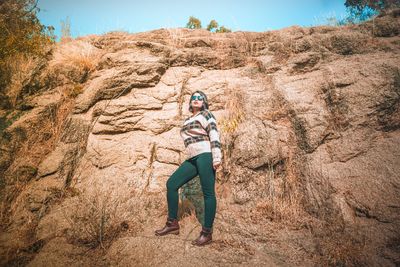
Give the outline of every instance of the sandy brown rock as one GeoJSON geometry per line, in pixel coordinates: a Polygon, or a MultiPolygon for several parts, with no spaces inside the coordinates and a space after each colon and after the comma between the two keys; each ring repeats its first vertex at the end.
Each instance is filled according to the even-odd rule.
{"type": "MultiPolygon", "coordinates": [[[[59,142],[38,166],[38,174],[23,181],[30,181],[13,204],[12,220],[9,232],[16,231],[27,220],[36,221],[35,238],[46,241],[30,265],[37,266],[48,263],[66,265],[86,264],[87,258],[80,256],[80,248],[61,238],[70,226],[60,217],[74,197],[68,196],[59,203],[50,201],[56,193],[69,188],[79,191],[80,198],[95,193],[106,199],[122,199],[118,210],[119,226],[130,229],[116,240],[96,263],[123,266],[138,263],[186,266],[216,263],[222,266],[243,265],[266,266],[309,265],[313,259],[317,265],[332,264],[329,259],[342,256],[338,261],[343,264],[349,259],[356,265],[378,265],[393,266],[399,263],[400,143],[399,125],[400,91],[398,15],[392,14],[377,18],[374,33],[369,22],[362,25],[339,27],[326,26],[305,28],[295,26],[280,30],[260,33],[244,32],[217,34],[202,30],[176,29],[161,29],[138,34],[115,33],[80,38],[79,43],[85,42],[97,52],[98,59],[92,69],[85,74],[68,71],[57,85],[63,84],[65,77],[81,83],[83,91],[76,97],[72,112],[65,121],[59,142]],[[162,239],[149,238],[156,223],[163,221],[166,215],[165,182],[186,157],[179,131],[184,119],[191,114],[188,109],[189,97],[197,89],[207,94],[212,112],[217,119],[224,151],[223,169],[217,173],[218,203],[216,243],[209,248],[197,250],[188,247],[184,237],[162,239]],[[227,129],[229,114],[244,115],[231,132],[227,129]],[[235,98],[238,104],[233,109],[229,105],[235,98]],[[289,233],[285,223],[293,227],[289,233]],[[142,250],[148,254],[134,254],[142,250]],[[166,252],[174,255],[165,258],[166,252]]],[[[43,95],[32,102],[41,105],[52,103],[50,95],[43,95]]],[[[32,112],[11,127],[21,125],[38,114],[32,112]]],[[[186,235],[194,237],[188,228],[186,224],[186,235]]]]}

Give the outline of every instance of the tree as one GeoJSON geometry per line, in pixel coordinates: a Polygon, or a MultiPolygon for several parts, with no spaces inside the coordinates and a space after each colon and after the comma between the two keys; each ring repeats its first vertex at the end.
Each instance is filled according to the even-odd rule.
{"type": "Polygon", "coordinates": [[[45,56],[47,45],[54,43],[55,39],[53,32],[54,28],[50,26],[45,26],[41,24],[36,15],[39,10],[37,7],[38,0],[0,0],[0,99],[4,99],[5,89],[9,83],[12,76],[12,70],[10,69],[10,65],[17,56],[45,56]]]}
{"type": "Polygon", "coordinates": [[[209,31],[212,31],[214,28],[216,33],[220,33],[231,32],[231,29],[224,27],[226,26],[221,26],[218,28],[219,25],[218,25],[217,21],[213,20],[211,20],[207,27],[208,32],[209,31]]]}
{"type": "Polygon", "coordinates": [[[358,12],[362,12],[365,8],[369,8],[375,10],[379,12],[389,9],[400,7],[400,0],[346,0],[345,5],[347,8],[354,9],[354,11],[358,12]]]}
{"type": "Polygon", "coordinates": [[[213,20],[211,20],[207,27],[208,32],[209,31],[213,31],[211,30],[216,29],[218,28],[218,24],[217,21],[213,20]]]}
{"type": "Polygon", "coordinates": [[[38,9],[36,6],[38,1],[28,0],[2,0],[0,3],[0,61],[2,61],[6,58],[12,56],[16,53],[22,53],[38,55],[43,52],[42,44],[54,42],[53,27],[49,26],[45,26],[40,23],[36,15],[38,9]]]}
{"type": "Polygon", "coordinates": [[[346,0],[345,4],[348,14],[346,18],[337,21],[336,25],[340,25],[353,24],[360,23],[366,21],[379,14],[391,9],[400,7],[400,0],[346,0]]]}
{"type": "Polygon", "coordinates": [[[223,26],[220,26],[219,29],[216,30],[216,32],[220,33],[224,33],[231,32],[231,29],[227,28],[223,26]]]}
{"type": "Polygon", "coordinates": [[[186,28],[193,29],[198,29],[202,28],[201,23],[202,22],[198,19],[192,16],[191,15],[187,24],[186,23],[186,28]]]}

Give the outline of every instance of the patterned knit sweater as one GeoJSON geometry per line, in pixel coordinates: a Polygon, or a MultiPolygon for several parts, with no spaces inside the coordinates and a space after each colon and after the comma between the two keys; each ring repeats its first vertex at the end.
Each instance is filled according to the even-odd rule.
{"type": "Polygon", "coordinates": [[[187,158],[188,159],[202,153],[207,152],[212,152],[213,163],[221,162],[222,158],[221,151],[221,145],[220,140],[219,133],[217,129],[217,124],[216,119],[212,113],[207,109],[205,109],[197,113],[195,116],[189,117],[185,120],[182,128],[180,134],[182,137],[185,145],[187,158]]]}

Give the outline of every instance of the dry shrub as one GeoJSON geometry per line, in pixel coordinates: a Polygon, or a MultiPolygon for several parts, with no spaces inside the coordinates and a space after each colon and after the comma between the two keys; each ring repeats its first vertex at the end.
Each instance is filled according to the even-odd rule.
{"type": "Polygon", "coordinates": [[[49,85],[54,86],[59,86],[60,84],[71,83],[82,83],[86,81],[89,73],[95,70],[102,54],[100,49],[96,48],[88,42],[81,40],[73,40],[75,41],[64,42],[58,45],[53,54],[53,58],[49,63],[48,69],[51,70],[46,74],[49,85]]]}
{"type": "Polygon", "coordinates": [[[295,227],[301,227],[309,222],[302,205],[302,194],[300,190],[300,174],[298,168],[300,161],[294,151],[290,151],[285,161],[281,164],[282,166],[275,169],[271,166],[268,172],[269,178],[267,196],[258,200],[251,212],[251,218],[254,223],[260,222],[266,219],[272,221],[280,222],[295,227]],[[281,180],[277,187],[275,185],[275,180],[281,180]],[[285,168],[280,170],[279,168],[285,168]]]}
{"type": "Polygon", "coordinates": [[[15,161],[13,164],[15,168],[19,166],[19,159],[25,164],[28,164],[32,166],[38,166],[47,154],[54,150],[54,148],[60,137],[66,117],[69,115],[73,107],[73,101],[66,99],[57,104],[47,106],[39,116],[37,121],[31,122],[29,129],[21,128],[16,128],[23,132],[24,136],[26,137],[26,141],[22,143],[19,149],[16,153],[15,161]]]}
{"type": "Polygon", "coordinates": [[[177,28],[167,28],[167,30],[169,34],[173,45],[178,48],[181,48],[185,46],[186,41],[184,38],[184,34],[182,30],[177,28]]]}
{"type": "Polygon", "coordinates": [[[66,86],[66,91],[65,89],[66,96],[70,98],[74,98],[78,96],[78,95],[82,93],[84,88],[82,84],[71,84],[73,85],[66,86]]]}
{"type": "MultiPolygon", "coordinates": [[[[268,178],[265,186],[269,188],[268,192],[263,192],[254,209],[251,217],[258,223],[260,218],[283,222],[294,225],[301,225],[304,223],[302,220],[304,213],[301,203],[300,181],[298,168],[301,164],[301,159],[299,158],[297,146],[294,136],[289,141],[292,145],[289,154],[281,156],[282,160],[276,164],[271,163],[267,165],[269,169],[267,170],[268,178]]],[[[234,88],[226,92],[227,98],[225,109],[227,114],[219,122],[222,134],[224,159],[223,170],[224,174],[220,176],[228,178],[234,163],[230,161],[236,129],[244,117],[243,108],[244,95],[239,89],[234,88]]],[[[283,98],[276,93],[274,96],[274,107],[273,112],[264,114],[263,119],[270,119],[274,121],[283,119],[289,116],[288,108],[283,98]]],[[[290,124],[289,119],[286,123],[290,124]]]]}
{"type": "Polygon", "coordinates": [[[234,135],[238,126],[244,118],[243,105],[244,107],[244,94],[241,89],[236,87],[228,89],[226,93],[226,97],[224,109],[226,113],[219,121],[219,126],[221,130],[221,138],[223,158],[222,171],[225,174],[221,177],[228,177],[230,172],[230,167],[234,164],[230,161],[233,145],[234,135]]]}
{"type": "Polygon", "coordinates": [[[180,231],[180,236],[183,236],[185,241],[191,240],[194,236],[196,236],[201,229],[201,225],[198,220],[195,213],[191,212],[192,213],[186,213],[179,219],[180,231]]]}
{"type": "Polygon", "coordinates": [[[59,139],[65,119],[71,111],[74,103],[67,99],[58,104],[47,106],[35,120],[23,123],[27,127],[17,126],[11,129],[6,129],[5,134],[10,136],[8,145],[12,153],[10,160],[12,162],[4,172],[5,187],[2,192],[0,216],[0,222],[6,225],[10,217],[8,215],[10,211],[9,207],[14,199],[22,192],[30,180],[36,173],[37,168],[42,160],[53,150],[59,139]],[[20,172],[27,172],[22,177],[20,172]]]}
{"type": "Polygon", "coordinates": [[[54,57],[50,64],[53,65],[73,66],[81,70],[91,71],[95,69],[99,60],[101,55],[100,50],[89,43],[81,40],[76,40],[78,41],[73,41],[64,43],[59,46],[54,53],[54,57]]]}
{"type": "Polygon", "coordinates": [[[72,203],[65,212],[65,217],[68,222],[70,227],[67,235],[69,242],[73,243],[82,244],[94,248],[100,246],[104,249],[105,241],[108,244],[115,239],[122,230],[128,229],[129,225],[119,215],[120,211],[121,199],[114,196],[109,192],[101,192],[95,190],[90,193],[80,192],[77,197],[72,199],[72,203]]]}
{"type": "Polygon", "coordinates": [[[269,197],[258,202],[253,210],[252,208],[251,219],[256,223],[262,221],[265,219],[278,222],[284,222],[287,224],[293,224],[294,219],[299,219],[301,214],[303,214],[299,201],[295,199],[286,200],[281,198],[275,198],[269,197]]]}
{"type": "Polygon", "coordinates": [[[185,198],[185,199],[179,201],[178,206],[178,217],[179,219],[185,217],[186,215],[190,215],[194,213],[195,209],[195,208],[192,202],[189,200],[185,198]]]}
{"type": "Polygon", "coordinates": [[[0,213],[0,223],[1,221],[0,228],[1,230],[5,229],[10,225],[11,221],[11,215],[10,217],[11,212],[10,207],[13,200],[16,199],[19,194],[24,190],[26,186],[26,182],[21,182],[17,180],[12,186],[6,187],[6,191],[4,188],[2,191],[1,197],[0,202],[1,200],[0,213]]]}
{"type": "Polygon", "coordinates": [[[40,59],[45,58],[49,48],[54,42],[53,27],[42,25],[37,17],[37,1],[27,0],[21,0],[17,1],[11,0],[2,0],[0,3],[0,91],[1,107],[10,108],[10,103],[4,105],[3,101],[8,102],[5,96],[5,91],[14,75],[15,67],[15,63],[19,63],[21,57],[29,58],[30,57],[40,59]]]}
{"type": "Polygon", "coordinates": [[[11,76],[10,82],[6,88],[6,93],[9,97],[11,106],[14,107],[16,106],[18,98],[20,95],[24,85],[27,83],[32,75],[35,68],[38,64],[38,59],[33,58],[32,56],[27,56],[22,54],[18,54],[14,56],[13,61],[8,62],[8,65],[11,76]]]}

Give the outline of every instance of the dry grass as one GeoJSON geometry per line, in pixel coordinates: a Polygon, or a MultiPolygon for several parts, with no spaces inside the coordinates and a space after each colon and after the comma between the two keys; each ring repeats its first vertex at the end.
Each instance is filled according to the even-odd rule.
{"type": "Polygon", "coordinates": [[[176,48],[180,48],[184,47],[185,42],[184,38],[184,34],[183,31],[177,28],[167,28],[168,33],[169,32],[172,43],[176,48]]]}
{"type": "Polygon", "coordinates": [[[32,121],[28,128],[19,128],[26,137],[26,141],[22,143],[20,148],[17,152],[16,159],[13,164],[15,167],[19,166],[19,158],[26,164],[33,166],[38,166],[45,156],[53,150],[59,139],[66,118],[70,113],[73,107],[73,102],[69,99],[65,99],[58,104],[47,106],[43,111],[37,121],[32,121]]]}
{"type": "Polygon", "coordinates": [[[225,174],[220,176],[224,177],[229,177],[233,163],[231,159],[231,155],[233,146],[233,140],[235,132],[238,126],[244,118],[243,108],[244,104],[244,94],[240,88],[230,88],[225,92],[226,100],[224,108],[225,112],[225,116],[220,119],[218,123],[221,130],[221,138],[223,158],[222,171],[225,174]]]}
{"type": "MultiPolygon", "coordinates": [[[[267,175],[265,187],[269,190],[262,196],[266,196],[256,201],[254,212],[251,217],[254,222],[266,219],[284,223],[288,225],[299,226],[306,224],[308,220],[303,220],[305,217],[305,212],[302,206],[302,196],[300,180],[300,167],[303,162],[301,156],[301,152],[298,148],[296,140],[295,133],[290,133],[288,143],[289,148],[288,153],[284,155],[280,155],[281,161],[274,165],[272,162],[267,164],[266,176],[267,175]]],[[[271,111],[265,113],[261,115],[260,119],[265,120],[269,120],[275,123],[284,125],[287,127],[293,127],[290,122],[290,108],[281,94],[273,88],[272,105],[271,111]]],[[[266,83],[273,83],[272,79],[266,79],[266,83]]]]}
{"type": "MultiPolygon", "coordinates": [[[[301,166],[301,160],[298,155],[299,151],[296,148],[295,138],[292,136],[291,140],[292,144],[289,154],[280,156],[283,160],[276,165],[268,164],[268,169],[266,173],[268,177],[265,182],[269,192],[262,192],[263,197],[256,200],[256,205],[251,215],[253,222],[259,222],[267,219],[285,223],[291,225],[303,225],[304,210],[301,203],[302,199],[300,189],[300,179],[299,166],[301,166]],[[278,185],[275,184],[279,181],[278,185]]],[[[228,178],[234,168],[235,162],[230,161],[232,150],[232,145],[237,127],[244,118],[243,108],[244,94],[238,89],[232,89],[227,91],[227,99],[225,107],[226,115],[219,121],[223,146],[224,160],[222,177],[228,178]]],[[[263,119],[268,119],[272,121],[277,121],[289,117],[288,107],[285,101],[279,94],[275,94],[273,100],[273,112],[263,114],[263,119]]],[[[288,119],[286,123],[290,124],[288,119]]]]}
{"type": "Polygon", "coordinates": [[[164,195],[156,194],[142,194],[138,191],[133,191],[129,194],[128,192],[116,194],[114,189],[102,188],[95,184],[91,184],[84,188],[90,188],[90,191],[79,191],[79,196],[67,200],[68,204],[63,207],[64,216],[69,223],[69,228],[66,233],[69,242],[73,244],[83,245],[94,248],[108,249],[115,240],[123,236],[134,236],[141,237],[146,226],[150,225],[154,225],[154,220],[162,215],[165,216],[167,210],[164,195]]]}
{"type": "Polygon", "coordinates": [[[265,193],[266,197],[261,198],[257,200],[254,208],[252,208],[251,218],[254,223],[258,223],[266,220],[282,223],[297,228],[301,227],[309,222],[302,204],[302,195],[300,181],[299,165],[301,161],[294,151],[290,151],[285,160],[281,164],[281,166],[273,168],[271,164],[267,173],[268,175],[268,192],[265,193]],[[275,181],[279,181],[278,185],[275,181]]]}
{"type": "Polygon", "coordinates": [[[193,212],[184,214],[180,219],[179,221],[180,229],[180,236],[184,237],[185,242],[193,239],[193,237],[197,236],[201,229],[201,225],[198,220],[196,216],[194,210],[193,212]]]}
{"type": "Polygon", "coordinates": [[[178,206],[178,215],[177,215],[179,219],[180,219],[188,215],[195,213],[195,208],[193,204],[190,200],[186,199],[182,200],[179,201],[178,206]]]}
{"type": "Polygon", "coordinates": [[[15,107],[17,103],[18,97],[20,94],[23,87],[26,83],[30,79],[33,72],[38,63],[33,57],[29,57],[24,55],[19,54],[14,57],[12,61],[8,62],[8,66],[12,74],[10,82],[6,89],[6,94],[9,96],[12,107],[15,107]]]}
{"type": "MultiPolygon", "coordinates": [[[[83,90],[83,86],[75,83],[64,86],[64,90],[59,90],[62,95],[62,100],[56,103],[47,106],[37,115],[25,121],[18,126],[12,125],[5,130],[9,136],[9,145],[13,151],[10,165],[5,173],[6,186],[3,191],[4,194],[1,199],[0,221],[4,227],[9,224],[10,205],[25,188],[30,179],[20,180],[18,173],[22,167],[30,167],[35,170],[42,160],[52,151],[60,139],[60,135],[63,129],[65,120],[70,113],[73,107],[73,98],[83,90]]],[[[86,42],[80,41],[75,42],[67,42],[57,49],[54,58],[49,64],[50,69],[56,66],[62,68],[69,67],[76,68],[82,71],[88,72],[94,69],[100,57],[99,50],[86,42]]],[[[15,70],[9,91],[14,104],[26,80],[32,73],[32,68],[38,63],[28,58],[20,57],[15,60],[14,66],[15,70]]]]}
{"type": "Polygon", "coordinates": [[[77,40],[75,41],[65,42],[60,45],[56,50],[54,54],[54,58],[50,62],[50,68],[57,66],[66,67],[70,67],[78,69],[80,71],[84,71],[88,72],[93,71],[96,67],[99,60],[102,54],[100,49],[95,47],[89,43],[81,40],[77,40]]]}
{"type": "Polygon", "coordinates": [[[289,224],[296,220],[296,224],[298,223],[299,215],[302,214],[304,215],[303,211],[298,200],[293,198],[288,200],[280,198],[272,198],[270,197],[265,199],[261,200],[256,204],[255,209],[252,209],[251,219],[252,219],[254,223],[258,223],[267,219],[273,221],[280,222],[284,222],[285,224],[289,224]]]}
{"type": "Polygon", "coordinates": [[[65,218],[68,222],[70,227],[67,235],[70,242],[73,243],[82,244],[94,248],[100,246],[105,249],[104,242],[114,240],[123,229],[127,229],[129,227],[127,223],[123,221],[119,215],[120,211],[121,199],[114,196],[109,192],[101,192],[95,189],[92,193],[81,192],[73,199],[72,203],[65,212],[65,218]]]}
{"type": "Polygon", "coordinates": [[[84,89],[83,85],[78,83],[79,84],[75,84],[69,85],[67,86],[65,91],[64,92],[68,98],[74,98],[76,97],[83,92],[84,89]]]}
{"type": "Polygon", "coordinates": [[[11,132],[14,152],[13,153],[13,161],[5,173],[5,179],[9,185],[4,190],[4,196],[2,199],[0,215],[0,220],[4,226],[8,224],[10,210],[9,209],[11,203],[25,188],[30,179],[21,180],[19,175],[21,168],[29,167],[33,169],[37,169],[37,167],[44,158],[53,150],[59,139],[65,119],[71,111],[73,103],[70,99],[66,99],[58,105],[47,106],[38,118],[33,121],[28,122],[27,127],[15,127],[11,132]]]}

